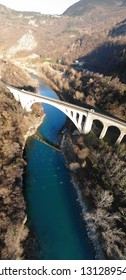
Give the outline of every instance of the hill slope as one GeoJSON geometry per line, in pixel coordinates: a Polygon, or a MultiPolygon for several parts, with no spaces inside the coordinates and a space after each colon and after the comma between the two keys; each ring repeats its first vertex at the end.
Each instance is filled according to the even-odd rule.
{"type": "Polygon", "coordinates": [[[97,8],[102,8],[106,10],[108,9],[112,9],[114,10],[119,7],[124,6],[126,6],[126,0],[117,1],[115,0],[105,0],[107,1],[101,0],[80,0],[80,1],[74,4],[67,9],[63,14],[63,15],[72,16],[80,16],[97,8]]]}
{"type": "Polygon", "coordinates": [[[0,45],[0,58],[5,59],[21,59],[26,58],[34,60],[33,65],[35,62],[35,58],[40,59],[41,61],[54,61],[52,62],[60,61],[64,63],[71,63],[76,59],[82,58],[96,49],[99,45],[103,45],[104,42],[108,41],[108,35],[113,28],[118,27],[119,22],[124,22],[126,15],[126,6],[124,7],[126,0],[124,1],[117,5],[117,1],[112,0],[111,3],[107,0],[106,4],[101,0],[82,0],[71,7],[76,15],[76,8],[80,6],[80,12],[82,12],[84,6],[84,11],[88,10],[82,16],[72,17],[63,15],[59,17],[39,14],[40,13],[17,12],[0,5],[0,24],[1,28],[0,45]],[[92,10],[88,11],[90,7],[92,10]]]}

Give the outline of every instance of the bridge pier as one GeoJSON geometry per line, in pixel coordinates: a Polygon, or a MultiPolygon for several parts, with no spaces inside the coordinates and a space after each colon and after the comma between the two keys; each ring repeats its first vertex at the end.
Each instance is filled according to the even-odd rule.
{"type": "Polygon", "coordinates": [[[73,110],[75,111],[71,111],[71,116],[69,116],[71,120],[72,121],[79,131],[80,131],[78,124],[78,115],[79,115],[77,111],[73,110]]]}
{"type": "Polygon", "coordinates": [[[99,137],[99,139],[103,139],[107,131],[108,127],[109,126],[104,125],[104,126],[99,137]]]}
{"type": "Polygon", "coordinates": [[[87,134],[91,131],[93,120],[91,116],[92,115],[89,111],[89,113],[87,113],[87,115],[83,128],[83,133],[86,134],[87,134]]]}
{"type": "Polygon", "coordinates": [[[77,112],[76,111],[72,111],[73,118],[72,116],[73,121],[77,127],[77,112]]]}
{"type": "Polygon", "coordinates": [[[78,129],[81,134],[82,131],[82,127],[83,123],[82,125],[83,118],[83,114],[79,113],[79,116],[77,124],[78,125],[78,129]]]}
{"type": "Polygon", "coordinates": [[[118,138],[115,143],[115,145],[119,145],[125,135],[125,133],[123,132],[121,132],[118,138]]]}

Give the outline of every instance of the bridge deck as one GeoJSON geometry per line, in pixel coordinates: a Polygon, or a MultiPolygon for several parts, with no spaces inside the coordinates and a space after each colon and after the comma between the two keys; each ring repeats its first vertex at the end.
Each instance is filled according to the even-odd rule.
{"type": "Polygon", "coordinates": [[[50,101],[50,103],[55,104],[63,105],[69,109],[73,110],[73,109],[81,113],[88,112],[86,113],[90,112],[93,115],[97,117],[105,118],[107,120],[112,122],[116,122],[116,124],[121,125],[126,127],[126,122],[120,119],[113,116],[112,117],[107,115],[107,113],[100,113],[93,109],[89,109],[84,107],[79,106],[63,101],[55,99],[48,97],[43,96],[32,92],[19,89],[12,86],[0,80],[0,83],[7,87],[9,89],[17,90],[19,92],[23,94],[29,95],[35,98],[38,98],[42,100],[42,102],[45,101],[50,101]]]}

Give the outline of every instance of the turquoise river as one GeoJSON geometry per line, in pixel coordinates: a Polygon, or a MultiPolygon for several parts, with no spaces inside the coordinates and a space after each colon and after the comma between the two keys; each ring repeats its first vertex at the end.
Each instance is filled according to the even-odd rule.
{"type": "MultiPolygon", "coordinates": [[[[25,178],[25,196],[27,208],[28,221],[30,222],[39,242],[40,250],[34,257],[35,259],[54,260],[86,260],[95,258],[92,246],[87,236],[85,227],[81,212],[81,209],[77,197],[76,191],[71,181],[69,172],[66,167],[63,155],[59,152],[31,137],[26,146],[25,155],[27,163],[25,178]]],[[[66,117],[64,114],[57,109],[47,104],[42,104],[46,116],[44,121],[38,131],[49,140],[55,143],[58,143],[58,133],[65,121],[66,117]]],[[[39,92],[45,96],[54,98],[58,98],[54,91],[43,83],[40,81],[39,92]]]]}

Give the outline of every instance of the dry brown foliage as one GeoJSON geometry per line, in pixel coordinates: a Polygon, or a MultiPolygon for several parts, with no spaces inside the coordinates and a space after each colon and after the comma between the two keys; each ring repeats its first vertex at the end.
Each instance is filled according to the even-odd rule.
{"type": "MultiPolygon", "coordinates": [[[[23,110],[18,102],[14,100],[12,94],[2,86],[0,86],[0,259],[18,259],[22,258],[23,251],[22,242],[26,237],[28,233],[28,229],[24,226],[25,212],[25,203],[23,195],[22,177],[24,169],[26,163],[23,159],[23,150],[28,132],[30,133],[31,126],[36,125],[42,121],[42,110],[40,113],[40,108],[36,104],[32,113],[28,113],[23,110]]],[[[12,70],[14,76],[13,70],[18,70],[13,65],[12,70]]],[[[11,83],[14,81],[11,79],[11,83]]],[[[32,133],[34,131],[32,128],[32,133]]]]}

